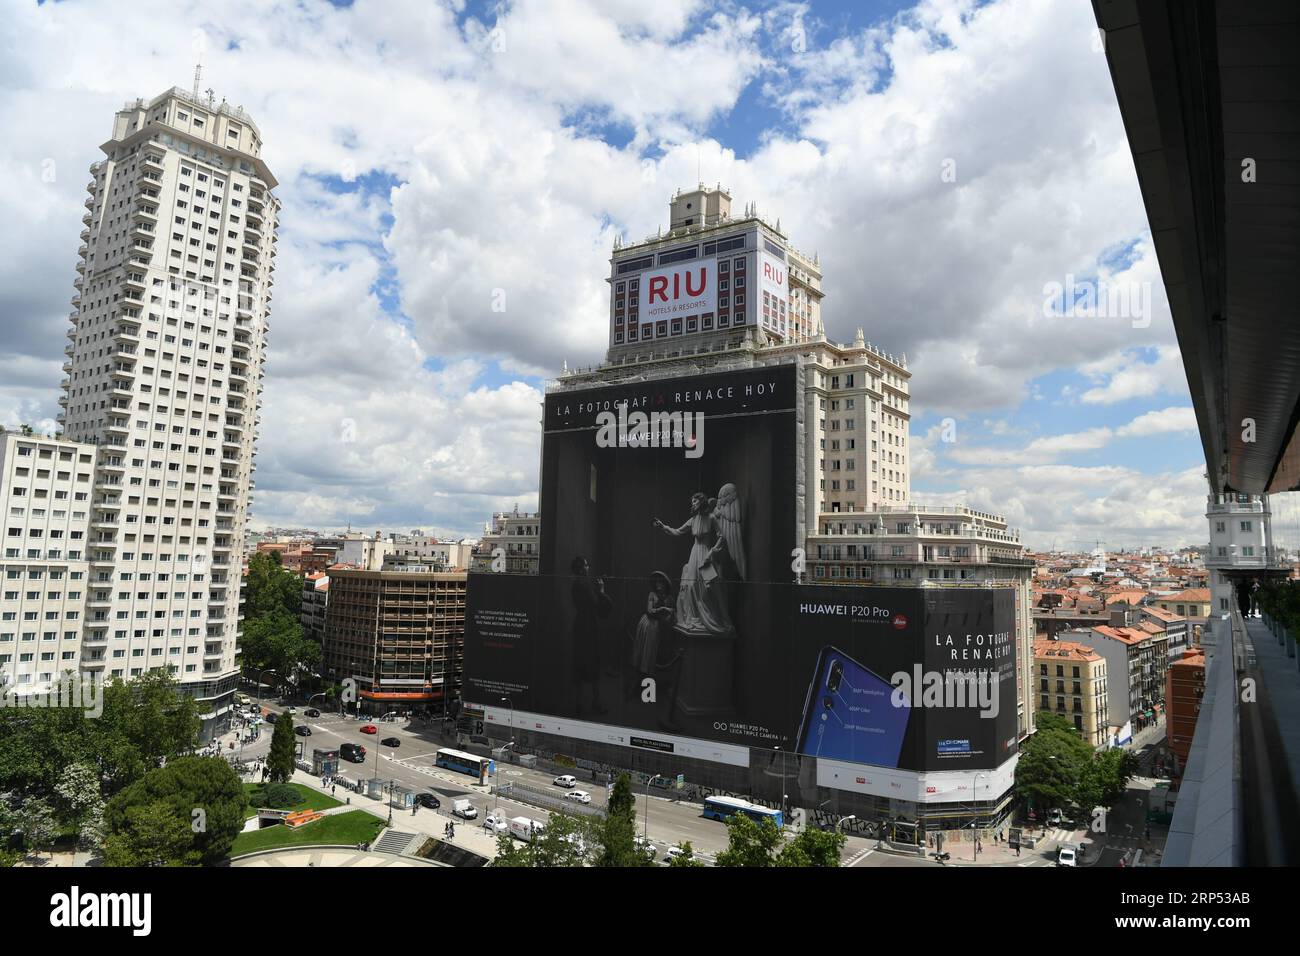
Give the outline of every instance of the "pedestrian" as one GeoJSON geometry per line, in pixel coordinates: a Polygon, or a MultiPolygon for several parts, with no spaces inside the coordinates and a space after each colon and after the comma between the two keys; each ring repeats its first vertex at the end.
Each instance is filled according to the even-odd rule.
{"type": "Polygon", "coordinates": [[[337,785],[332,783],[331,786],[331,794],[332,796],[336,793],[337,785]]]}
{"type": "Polygon", "coordinates": [[[1017,843],[1015,848],[1016,852],[1016,857],[1019,858],[1021,854],[1021,848],[1019,843],[1017,843]]]}

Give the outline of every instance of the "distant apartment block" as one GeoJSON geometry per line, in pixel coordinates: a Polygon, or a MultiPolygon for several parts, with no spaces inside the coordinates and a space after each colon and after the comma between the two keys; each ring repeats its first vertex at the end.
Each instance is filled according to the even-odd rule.
{"type": "Polygon", "coordinates": [[[1038,710],[1055,714],[1070,722],[1094,748],[1100,749],[1110,744],[1109,688],[1106,659],[1091,647],[1075,642],[1040,639],[1034,641],[1034,662],[1037,681],[1036,693],[1038,710]]]}
{"type": "Polygon", "coordinates": [[[540,560],[539,539],[541,521],[539,514],[515,511],[494,513],[478,544],[472,551],[472,570],[486,572],[496,571],[519,574],[537,574],[540,560]]]}
{"type": "Polygon", "coordinates": [[[442,711],[458,698],[463,669],[466,573],[436,573],[396,570],[383,571],[335,569],[330,570],[322,658],[326,675],[334,681],[355,680],[361,713],[442,711]]]}

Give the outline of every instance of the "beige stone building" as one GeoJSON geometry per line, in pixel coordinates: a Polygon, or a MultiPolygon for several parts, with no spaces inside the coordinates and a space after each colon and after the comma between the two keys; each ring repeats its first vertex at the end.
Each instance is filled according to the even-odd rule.
{"type": "Polygon", "coordinates": [[[1037,683],[1034,689],[1037,710],[1055,714],[1069,721],[1093,747],[1099,749],[1108,745],[1110,720],[1106,660],[1093,648],[1077,642],[1057,640],[1037,639],[1034,643],[1034,668],[1037,683]]]}

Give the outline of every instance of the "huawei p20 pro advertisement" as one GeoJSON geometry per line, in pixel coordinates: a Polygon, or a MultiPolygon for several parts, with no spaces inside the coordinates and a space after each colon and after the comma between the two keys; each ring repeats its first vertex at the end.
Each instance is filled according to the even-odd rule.
{"type": "Polygon", "coordinates": [[[796,410],[798,367],[787,365],[547,395],[543,445],[539,576],[471,573],[466,620],[465,701],[490,706],[507,697],[515,710],[627,729],[650,741],[656,733],[912,770],[995,766],[1010,757],[1015,748],[1014,597],[1008,590],[820,586],[795,584],[797,493],[803,443],[796,410]]]}

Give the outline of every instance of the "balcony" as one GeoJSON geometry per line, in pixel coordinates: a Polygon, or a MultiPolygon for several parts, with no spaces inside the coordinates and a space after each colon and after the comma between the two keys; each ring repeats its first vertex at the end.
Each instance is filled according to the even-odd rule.
{"type": "Polygon", "coordinates": [[[164,157],[160,155],[150,153],[146,153],[141,159],[141,167],[146,170],[153,170],[160,173],[165,170],[164,157]]]}

